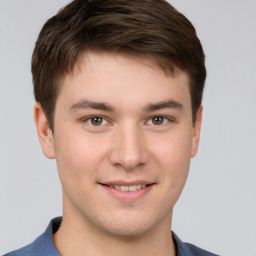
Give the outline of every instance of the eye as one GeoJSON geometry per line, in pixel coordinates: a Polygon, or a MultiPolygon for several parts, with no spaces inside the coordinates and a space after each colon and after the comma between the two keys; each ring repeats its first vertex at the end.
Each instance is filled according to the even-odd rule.
{"type": "Polygon", "coordinates": [[[107,122],[103,117],[97,116],[91,116],[89,117],[84,120],[83,121],[83,122],[87,122],[89,125],[94,126],[101,126],[106,124],[107,122]]]}
{"type": "Polygon", "coordinates": [[[148,124],[152,125],[156,125],[159,126],[164,124],[170,121],[170,119],[166,117],[162,116],[155,116],[151,118],[148,122],[148,124]]]}

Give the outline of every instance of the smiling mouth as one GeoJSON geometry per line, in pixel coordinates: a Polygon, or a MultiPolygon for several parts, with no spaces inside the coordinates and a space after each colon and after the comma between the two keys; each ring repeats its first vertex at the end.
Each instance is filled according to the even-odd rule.
{"type": "Polygon", "coordinates": [[[156,183],[149,182],[143,180],[139,181],[139,180],[130,182],[124,181],[118,180],[120,181],[112,181],[104,183],[97,183],[100,185],[107,191],[109,195],[113,196],[115,198],[119,201],[126,202],[131,202],[139,200],[148,194],[152,191],[152,189],[156,183]]]}
{"type": "Polygon", "coordinates": [[[144,188],[152,185],[154,184],[144,184],[128,185],[112,185],[102,184],[100,185],[106,186],[110,188],[112,188],[122,191],[128,191],[132,192],[143,189],[144,188]]]}
{"type": "Polygon", "coordinates": [[[137,185],[132,185],[128,186],[122,185],[109,185],[109,187],[114,188],[118,190],[125,191],[136,191],[146,187],[146,185],[143,185],[139,184],[137,185]]]}

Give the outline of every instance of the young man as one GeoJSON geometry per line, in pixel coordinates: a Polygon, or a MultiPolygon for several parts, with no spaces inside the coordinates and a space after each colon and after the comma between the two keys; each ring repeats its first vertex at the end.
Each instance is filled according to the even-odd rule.
{"type": "Polygon", "coordinates": [[[74,256],[87,255],[101,256],[105,255],[170,256],[215,255],[193,245],[182,242],[171,230],[173,208],[181,193],[187,177],[191,158],[197,153],[202,115],[201,101],[206,74],[203,50],[194,28],[187,19],[164,0],[75,0],[46,22],[40,34],[32,57],[32,68],[35,98],[34,117],[38,135],[45,157],[56,159],[63,192],[63,218],[56,218],[51,221],[46,231],[31,244],[19,250],[6,254],[10,256],[47,255],[70,255],[74,256]]]}

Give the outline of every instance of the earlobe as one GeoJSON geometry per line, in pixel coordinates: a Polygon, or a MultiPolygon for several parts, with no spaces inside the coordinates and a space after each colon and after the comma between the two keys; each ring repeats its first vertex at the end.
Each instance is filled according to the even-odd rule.
{"type": "Polygon", "coordinates": [[[47,158],[54,159],[55,157],[54,145],[53,134],[49,126],[49,123],[44,112],[40,103],[35,103],[34,108],[34,122],[36,127],[38,138],[40,142],[42,149],[42,150],[44,154],[47,158]]]}
{"type": "Polygon", "coordinates": [[[195,122],[193,129],[192,147],[191,156],[192,157],[194,157],[197,153],[199,145],[200,136],[202,120],[203,108],[202,104],[198,109],[195,122]]]}

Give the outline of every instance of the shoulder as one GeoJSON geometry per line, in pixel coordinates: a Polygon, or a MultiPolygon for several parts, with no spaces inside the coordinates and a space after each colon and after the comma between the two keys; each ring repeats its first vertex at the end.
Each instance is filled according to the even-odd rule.
{"type": "Polygon", "coordinates": [[[17,250],[11,252],[4,255],[2,256],[60,256],[55,247],[53,242],[52,235],[53,234],[55,229],[57,229],[61,221],[60,217],[53,219],[49,224],[45,232],[36,239],[35,241],[28,245],[17,250]]]}
{"type": "Polygon", "coordinates": [[[44,236],[44,234],[40,236],[35,240],[35,241],[28,245],[17,250],[11,252],[4,255],[2,256],[59,256],[59,254],[57,254],[55,248],[53,248],[52,244],[47,241],[44,236]]]}
{"type": "Polygon", "coordinates": [[[200,248],[194,245],[189,243],[185,243],[185,244],[190,251],[191,251],[192,255],[201,256],[219,256],[216,254],[214,254],[210,252],[200,248]]]}
{"type": "Polygon", "coordinates": [[[34,248],[34,243],[32,243],[22,248],[8,253],[2,256],[24,256],[33,255],[34,252],[32,251],[34,251],[33,246],[34,248]]]}
{"type": "Polygon", "coordinates": [[[173,236],[173,237],[177,251],[177,255],[180,256],[218,256],[218,255],[205,250],[198,247],[192,244],[183,242],[174,232],[172,232],[173,236]]]}

